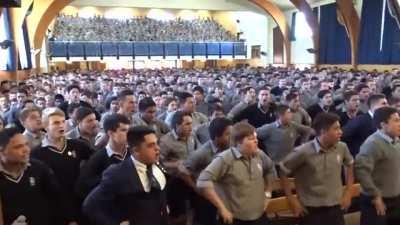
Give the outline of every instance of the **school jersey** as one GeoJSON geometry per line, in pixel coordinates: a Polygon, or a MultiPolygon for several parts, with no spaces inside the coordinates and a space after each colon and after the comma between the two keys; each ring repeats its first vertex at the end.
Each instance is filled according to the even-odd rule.
{"type": "Polygon", "coordinates": [[[93,151],[87,144],[78,140],[66,139],[63,147],[60,152],[55,147],[44,144],[39,148],[32,152],[32,158],[40,160],[49,166],[54,172],[57,179],[61,186],[62,195],[66,196],[67,200],[66,204],[67,210],[65,214],[68,221],[77,221],[79,217],[82,199],[79,199],[75,191],[75,185],[80,173],[80,169],[84,161],[88,160],[93,151]]]}
{"type": "Polygon", "coordinates": [[[51,169],[43,163],[33,159],[18,178],[14,178],[3,171],[4,172],[0,172],[0,195],[5,225],[10,225],[21,215],[25,216],[29,225],[49,225],[60,224],[56,218],[56,214],[62,210],[62,203],[60,197],[60,187],[51,169]]]}

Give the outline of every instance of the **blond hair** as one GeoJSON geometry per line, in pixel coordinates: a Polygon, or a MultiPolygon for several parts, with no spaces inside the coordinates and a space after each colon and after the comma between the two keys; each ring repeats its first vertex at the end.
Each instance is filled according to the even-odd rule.
{"type": "Polygon", "coordinates": [[[49,121],[49,118],[53,116],[61,116],[65,118],[65,113],[60,109],[56,107],[51,107],[43,110],[42,115],[42,122],[44,126],[47,126],[49,121]]]}

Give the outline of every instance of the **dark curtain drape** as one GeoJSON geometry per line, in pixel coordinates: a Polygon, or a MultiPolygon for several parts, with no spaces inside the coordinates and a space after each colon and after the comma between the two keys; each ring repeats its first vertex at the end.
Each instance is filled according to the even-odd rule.
{"type": "MultiPolygon", "coordinates": [[[[2,12],[2,17],[1,15],[2,21],[0,21],[0,29],[4,29],[5,37],[6,40],[13,40],[12,34],[11,31],[11,25],[10,20],[9,9],[5,8],[4,8],[2,12]]],[[[12,42],[12,45],[7,49],[8,55],[7,59],[0,59],[1,63],[5,63],[4,62],[3,60],[5,60],[6,66],[7,67],[5,67],[7,71],[12,71],[16,70],[16,64],[15,55],[13,50],[14,46],[14,42],[12,42]]],[[[0,40],[0,41],[4,41],[5,40],[0,40]]]]}
{"type": "MultiPolygon", "coordinates": [[[[32,68],[31,51],[29,39],[28,29],[26,21],[26,18],[25,18],[22,25],[21,30],[22,32],[25,49],[24,48],[23,54],[21,53],[20,57],[24,57],[26,61],[26,65],[22,65],[22,69],[30,69],[32,68]]],[[[21,64],[20,62],[19,64],[21,64]]]]}
{"type": "Polygon", "coordinates": [[[296,29],[296,18],[297,12],[293,12],[292,14],[291,29],[290,37],[290,41],[296,41],[296,35],[295,37],[296,29]]]}
{"type": "Polygon", "coordinates": [[[316,7],[312,9],[314,14],[315,14],[315,15],[318,20],[319,7],[316,7]]]}
{"type": "Polygon", "coordinates": [[[382,11],[382,0],[364,0],[363,3],[361,19],[361,26],[359,46],[359,64],[383,64],[382,59],[380,51],[381,23],[382,11]]]}
{"type": "Polygon", "coordinates": [[[364,0],[361,19],[361,27],[359,47],[359,64],[400,64],[400,30],[394,18],[390,14],[388,4],[386,4],[384,28],[383,36],[382,49],[381,48],[382,10],[384,0],[364,0]]]}
{"type": "Polygon", "coordinates": [[[320,7],[320,39],[319,60],[321,64],[351,64],[351,52],[350,41],[347,35],[345,27],[340,24],[337,19],[337,8],[336,3],[325,5],[320,7]]]}

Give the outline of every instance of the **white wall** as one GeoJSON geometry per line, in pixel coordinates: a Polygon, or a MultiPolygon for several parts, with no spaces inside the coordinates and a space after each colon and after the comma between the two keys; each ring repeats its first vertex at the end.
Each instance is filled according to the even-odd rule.
{"type": "MultiPolygon", "coordinates": [[[[296,36],[296,40],[295,41],[291,41],[291,60],[292,64],[299,65],[308,65],[313,64],[315,63],[314,58],[314,54],[310,54],[306,49],[313,48],[313,42],[312,38],[311,33],[305,32],[303,33],[309,35],[308,37],[299,35],[296,36]]],[[[291,30],[291,26],[293,11],[289,12],[286,12],[285,15],[291,30]]],[[[297,21],[296,25],[297,29],[304,30],[306,29],[302,28],[301,28],[299,22],[298,24],[299,18],[299,13],[297,10],[297,21]]]]}
{"type": "Polygon", "coordinates": [[[246,39],[247,47],[247,54],[250,59],[251,55],[251,46],[256,45],[261,45],[261,51],[267,52],[267,56],[261,56],[262,62],[267,63],[271,60],[272,54],[270,51],[268,40],[269,40],[269,33],[270,29],[269,23],[270,17],[264,14],[260,14],[252,12],[246,11],[241,11],[239,12],[232,12],[232,16],[234,20],[240,20],[240,22],[237,26],[237,31],[242,32],[241,38],[246,39]]]}

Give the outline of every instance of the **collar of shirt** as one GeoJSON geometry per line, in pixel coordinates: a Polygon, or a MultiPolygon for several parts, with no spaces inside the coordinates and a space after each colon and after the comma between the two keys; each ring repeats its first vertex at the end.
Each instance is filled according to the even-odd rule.
{"type": "MultiPolygon", "coordinates": [[[[240,159],[242,158],[247,160],[240,151],[237,147],[232,147],[231,149],[233,154],[236,159],[240,159]]],[[[253,153],[248,160],[249,160],[255,157],[256,155],[256,153],[253,153]]]]}
{"type": "Polygon", "coordinates": [[[389,143],[391,144],[395,144],[399,143],[399,138],[397,137],[394,139],[388,135],[383,132],[382,130],[379,130],[377,131],[379,136],[389,143]]]}
{"type": "Polygon", "coordinates": [[[138,123],[137,125],[149,126],[153,124],[152,123],[148,123],[138,114],[134,116],[134,122],[136,119],[137,124],[138,123]]]}
{"type": "Polygon", "coordinates": [[[370,110],[369,109],[368,113],[371,117],[372,118],[373,118],[373,114],[374,115],[372,111],[370,110]]]}
{"type": "MultiPolygon", "coordinates": [[[[45,135],[42,141],[42,147],[48,147],[48,146],[58,149],[57,146],[53,145],[54,144],[50,142],[47,136],[48,135],[45,135]]],[[[66,147],[67,141],[65,137],[64,140],[64,145],[62,149],[65,149],[66,147]]]]}
{"type": "Polygon", "coordinates": [[[265,111],[260,103],[260,102],[257,103],[257,107],[262,113],[266,114],[268,110],[266,111],[265,111]]]}
{"type": "Polygon", "coordinates": [[[14,178],[18,178],[31,164],[29,162],[25,165],[24,166],[20,172],[20,174],[16,174],[9,171],[5,169],[2,163],[0,161],[0,173],[2,173],[6,175],[7,176],[14,178]]]}
{"type": "MultiPolygon", "coordinates": [[[[175,140],[179,141],[183,141],[182,140],[178,135],[174,129],[172,130],[172,134],[175,140]]],[[[192,138],[191,135],[190,135],[187,140],[188,143],[191,138],[192,138]]]]}
{"type": "Polygon", "coordinates": [[[329,106],[325,106],[320,103],[317,104],[321,107],[320,108],[325,112],[328,112],[330,107],[329,106]]]}
{"type": "Polygon", "coordinates": [[[29,136],[33,138],[34,139],[41,139],[43,135],[43,133],[41,132],[38,134],[36,134],[26,129],[25,130],[23,133],[23,135],[29,136]]]}
{"type": "Polygon", "coordinates": [[[210,145],[212,152],[216,154],[218,151],[217,147],[215,146],[212,140],[208,141],[210,142],[210,145]]]}
{"type": "Polygon", "coordinates": [[[291,124],[283,125],[278,119],[275,123],[276,128],[283,128],[291,126],[289,125],[291,124]]]}
{"type": "Polygon", "coordinates": [[[319,142],[318,138],[314,138],[313,143],[312,141],[315,151],[318,153],[323,152],[327,152],[336,148],[336,144],[330,148],[328,149],[323,149],[321,145],[320,144],[320,140],[319,142]]]}
{"type": "Polygon", "coordinates": [[[146,171],[147,173],[147,165],[146,165],[143,163],[135,159],[133,155],[129,156],[131,157],[131,159],[133,162],[137,170],[138,170],[145,173],[146,171]]]}
{"type": "Polygon", "coordinates": [[[127,154],[127,150],[126,149],[123,155],[121,155],[121,154],[114,151],[109,144],[107,144],[106,148],[106,152],[108,156],[108,157],[112,157],[112,155],[117,155],[121,157],[123,158],[121,159],[125,159],[125,158],[127,154]]]}
{"type": "Polygon", "coordinates": [[[239,159],[243,157],[243,156],[238,148],[234,147],[231,148],[233,154],[236,159],[239,159]]]}

